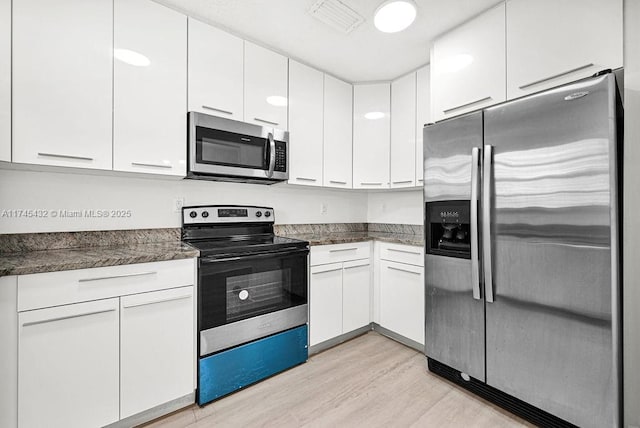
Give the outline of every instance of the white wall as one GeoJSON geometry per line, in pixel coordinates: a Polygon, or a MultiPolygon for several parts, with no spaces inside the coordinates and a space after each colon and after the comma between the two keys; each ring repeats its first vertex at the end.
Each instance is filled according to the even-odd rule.
{"type": "Polygon", "coordinates": [[[174,211],[174,198],[184,197],[185,205],[208,204],[247,204],[273,206],[276,210],[276,224],[303,223],[367,222],[367,193],[359,191],[331,190],[281,184],[271,186],[203,181],[95,175],[59,172],[41,172],[0,169],[0,233],[13,233],[148,228],[181,227],[180,214],[174,211]],[[59,210],[91,210],[131,210],[131,218],[118,218],[60,217],[59,210]],[[21,210],[48,210],[48,217],[44,218],[22,216],[10,217],[12,213],[4,210],[21,210]],[[321,204],[326,204],[326,214],[321,214],[321,204]],[[59,215],[55,218],[51,218],[54,211],[59,215]]]}
{"type": "Polygon", "coordinates": [[[368,196],[367,223],[374,223],[413,224],[419,225],[423,224],[423,192],[421,188],[401,191],[398,190],[382,192],[371,192],[368,196]]]}
{"type": "Polygon", "coordinates": [[[623,250],[623,308],[624,318],[623,322],[624,372],[624,400],[625,412],[624,427],[640,427],[640,266],[638,262],[640,251],[640,192],[640,173],[638,169],[640,162],[640,90],[640,26],[640,0],[625,0],[625,8],[624,12],[625,28],[624,38],[625,42],[624,64],[625,70],[625,98],[624,189],[623,250]]]}

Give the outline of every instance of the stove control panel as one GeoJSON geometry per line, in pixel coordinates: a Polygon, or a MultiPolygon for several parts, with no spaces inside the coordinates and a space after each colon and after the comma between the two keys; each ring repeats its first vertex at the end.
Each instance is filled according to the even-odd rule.
{"type": "Polygon", "coordinates": [[[213,205],[209,206],[187,206],[182,208],[182,220],[183,224],[200,224],[233,223],[274,222],[274,210],[270,207],[244,206],[232,206],[213,205]]]}

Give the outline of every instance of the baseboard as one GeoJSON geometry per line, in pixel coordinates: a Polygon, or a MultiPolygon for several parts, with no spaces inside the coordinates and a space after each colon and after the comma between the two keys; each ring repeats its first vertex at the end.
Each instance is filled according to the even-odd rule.
{"type": "Polygon", "coordinates": [[[376,323],[371,323],[373,330],[391,339],[411,348],[423,353],[425,352],[425,346],[422,344],[392,331],[385,328],[376,323]]]}
{"type": "Polygon", "coordinates": [[[195,402],[195,391],[191,393],[179,398],[160,405],[118,421],[103,428],[128,428],[137,426],[148,422],[194,404],[195,402]]]}
{"type": "Polygon", "coordinates": [[[312,346],[309,349],[309,356],[323,351],[345,342],[359,336],[364,334],[372,330],[372,324],[369,324],[353,331],[349,332],[328,340],[312,346]]]}

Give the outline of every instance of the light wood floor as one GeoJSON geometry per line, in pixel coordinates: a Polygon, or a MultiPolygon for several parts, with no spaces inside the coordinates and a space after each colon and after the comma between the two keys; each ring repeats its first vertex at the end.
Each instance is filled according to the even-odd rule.
{"type": "Polygon", "coordinates": [[[343,344],[311,357],[308,362],[200,408],[195,405],[147,425],[154,428],[185,427],[193,428],[214,427],[448,427],[529,427],[533,426],[427,371],[424,355],[380,335],[373,331],[343,344]]]}

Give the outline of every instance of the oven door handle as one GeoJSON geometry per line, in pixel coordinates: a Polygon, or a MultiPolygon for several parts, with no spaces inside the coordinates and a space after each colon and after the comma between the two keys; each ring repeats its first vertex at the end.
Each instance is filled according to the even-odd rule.
{"type": "Polygon", "coordinates": [[[241,260],[243,261],[259,259],[292,256],[309,253],[309,249],[295,249],[297,250],[292,250],[252,254],[230,257],[209,259],[205,258],[200,258],[200,264],[209,264],[223,262],[237,261],[241,260]]]}

